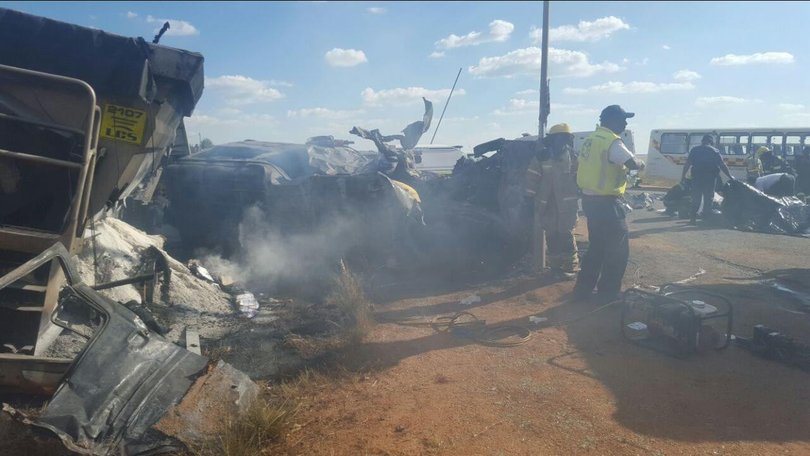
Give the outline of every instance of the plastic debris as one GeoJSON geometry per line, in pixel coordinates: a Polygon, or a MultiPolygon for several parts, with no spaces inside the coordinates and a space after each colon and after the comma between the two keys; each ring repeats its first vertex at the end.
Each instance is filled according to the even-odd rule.
{"type": "Polygon", "coordinates": [[[460,304],[467,306],[481,302],[481,297],[475,294],[466,297],[460,301],[460,304]]]}
{"type": "Polygon", "coordinates": [[[545,322],[549,319],[545,317],[531,316],[529,318],[530,323],[535,324],[540,324],[545,322]]]}
{"type": "Polygon", "coordinates": [[[743,182],[737,181],[728,181],[723,188],[724,200],[722,206],[723,213],[731,225],[740,230],[780,234],[807,234],[810,229],[810,206],[795,197],[785,197],[777,198],[766,194],[743,182]]]}
{"type": "Polygon", "coordinates": [[[196,261],[192,260],[188,266],[189,270],[198,277],[203,279],[212,283],[216,283],[216,281],[207,269],[205,268],[196,261]]]}
{"type": "Polygon", "coordinates": [[[235,301],[243,315],[248,318],[254,318],[258,312],[259,308],[259,304],[254,295],[249,292],[245,292],[235,296],[235,301]]]}
{"type": "Polygon", "coordinates": [[[685,284],[691,282],[695,280],[700,276],[704,275],[706,272],[704,269],[700,268],[696,273],[689,277],[685,279],[679,281],[673,282],[671,283],[678,284],[685,284]]]}

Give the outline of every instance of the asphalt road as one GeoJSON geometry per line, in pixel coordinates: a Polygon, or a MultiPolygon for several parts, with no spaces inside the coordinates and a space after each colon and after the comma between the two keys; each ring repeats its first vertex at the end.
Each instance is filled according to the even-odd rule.
{"type": "MultiPolygon", "coordinates": [[[[714,226],[688,226],[686,222],[659,212],[665,208],[660,200],[654,200],[654,210],[637,209],[628,214],[627,218],[632,245],[631,257],[641,262],[648,273],[666,280],[678,280],[684,278],[684,272],[705,268],[708,277],[719,277],[731,274],[744,274],[761,273],[777,269],[809,267],[810,239],[791,236],[746,232],[714,226]],[[643,251],[657,246],[655,258],[646,258],[643,251]]],[[[664,193],[649,193],[663,197],[664,193]]]]}
{"type": "Polygon", "coordinates": [[[806,342],[810,343],[810,298],[810,239],[792,236],[746,232],[721,227],[687,226],[686,221],[658,212],[664,208],[661,200],[654,200],[654,210],[636,209],[627,216],[631,242],[631,260],[624,279],[625,288],[640,285],[657,285],[685,279],[701,271],[706,271],[690,283],[719,292],[730,297],[738,308],[735,317],[735,334],[749,334],[752,326],[759,323],[770,325],[806,342]]]}

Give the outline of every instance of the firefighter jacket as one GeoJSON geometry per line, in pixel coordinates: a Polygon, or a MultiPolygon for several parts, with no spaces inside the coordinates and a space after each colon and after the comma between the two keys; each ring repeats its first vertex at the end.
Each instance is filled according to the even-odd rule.
{"type": "Polygon", "coordinates": [[[534,209],[542,223],[543,228],[549,232],[563,232],[572,230],[576,224],[578,208],[578,190],[576,182],[577,162],[572,149],[567,146],[560,153],[552,154],[545,160],[540,160],[536,157],[531,159],[527,172],[527,195],[534,199],[534,209]]]}

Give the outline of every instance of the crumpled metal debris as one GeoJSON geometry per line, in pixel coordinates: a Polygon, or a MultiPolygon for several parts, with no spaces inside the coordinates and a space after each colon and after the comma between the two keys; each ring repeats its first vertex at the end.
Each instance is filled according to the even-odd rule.
{"type": "MultiPolygon", "coordinates": [[[[63,298],[50,318],[55,324],[88,340],[84,350],[71,363],[45,409],[34,421],[5,404],[3,410],[24,423],[46,429],[56,434],[68,449],[81,454],[100,455],[139,455],[182,451],[184,445],[210,437],[225,416],[242,413],[258,393],[258,388],[247,375],[220,361],[216,366],[211,366],[208,359],[185,349],[152,332],[135,313],[103,296],[83,283],[73,269],[70,254],[59,242],[41,254],[0,278],[0,290],[41,267],[55,261],[61,265],[67,284],[62,290],[63,298]]],[[[35,377],[48,374],[28,367],[28,372],[35,377]]]]}
{"type": "Polygon", "coordinates": [[[255,297],[251,292],[246,292],[235,295],[234,299],[240,311],[245,317],[250,318],[255,317],[259,310],[259,304],[255,297]]]}
{"type": "Polygon", "coordinates": [[[642,193],[633,194],[625,196],[625,199],[632,208],[635,209],[652,208],[654,203],[653,199],[649,193],[645,192],[640,192],[642,193]]]}

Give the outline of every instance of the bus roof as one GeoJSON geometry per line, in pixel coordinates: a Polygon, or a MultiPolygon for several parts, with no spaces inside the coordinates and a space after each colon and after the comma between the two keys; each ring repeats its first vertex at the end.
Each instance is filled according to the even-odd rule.
{"type": "Polygon", "coordinates": [[[651,133],[664,132],[682,133],[699,132],[738,132],[761,133],[775,132],[776,133],[791,133],[810,132],[810,126],[806,127],[759,127],[755,128],[749,127],[723,127],[719,128],[713,127],[689,128],[661,128],[651,130],[651,133]]]}

